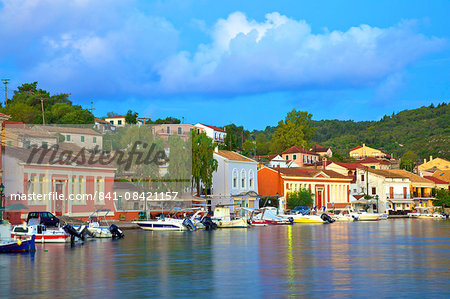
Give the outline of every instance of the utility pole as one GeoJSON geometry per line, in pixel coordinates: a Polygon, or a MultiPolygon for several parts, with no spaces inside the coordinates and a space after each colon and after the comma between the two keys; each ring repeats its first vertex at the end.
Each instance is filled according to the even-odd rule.
{"type": "Polygon", "coordinates": [[[42,115],[43,126],[44,124],[45,126],[45,120],[44,107],[43,103],[45,98],[40,97],[36,99],[39,99],[41,101],[42,115]]]}
{"type": "Polygon", "coordinates": [[[7,105],[7,84],[9,83],[10,79],[2,79],[3,82],[5,86],[5,108],[7,105]]]}
{"type": "Polygon", "coordinates": [[[144,125],[146,124],[146,121],[151,119],[152,118],[141,117],[139,118],[138,119],[138,120],[142,120],[144,125]]]}
{"type": "Polygon", "coordinates": [[[87,109],[93,114],[93,112],[95,109],[93,106],[93,101],[91,101],[91,108],[87,109]]]}

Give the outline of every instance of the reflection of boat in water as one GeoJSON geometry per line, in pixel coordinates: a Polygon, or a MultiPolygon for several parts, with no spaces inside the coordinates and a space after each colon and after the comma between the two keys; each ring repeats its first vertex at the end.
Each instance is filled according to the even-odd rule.
{"type": "Polygon", "coordinates": [[[247,228],[248,226],[247,221],[245,217],[236,218],[232,218],[230,212],[230,208],[227,206],[217,206],[214,210],[214,216],[212,219],[213,222],[216,223],[218,228],[247,228]]]}
{"type": "Polygon", "coordinates": [[[0,219],[1,222],[0,227],[0,253],[26,252],[31,252],[35,251],[35,236],[33,235],[28,239],[20,240],[15,240],[11,238],[11,226],[8,222],[4,222],[4,221],[0,219]]]}
{"type": "Polygon", "coordinates": [[[430,208],[428,207],[416,207],[416,212],[409,213],[407,214],[410,218],[425,219],[444,219],[448,218],[448,215],[430,211],[429,212],[430,208]]]}
{"type": "Polygon", "coordinates": [[[22,239],[28,239],[35,235],[35,241],[39,243],[64,243],[70,241],[70,235],[65,232],[64,230],[60,229],[46,229],[45,225],[39,224],[33,224],[31,225],[24,224],[18,225],[13,226],[11,233],[11,238],[15,240],[22,239]]]}

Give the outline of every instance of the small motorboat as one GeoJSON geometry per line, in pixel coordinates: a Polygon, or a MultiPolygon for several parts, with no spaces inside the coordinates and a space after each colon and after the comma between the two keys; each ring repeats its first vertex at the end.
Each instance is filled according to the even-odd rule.
{"type": "Polygon", "coordinates": [[[331,218],[338,222],[352,222],[356,220],[357,220],[349,211],[343,210],[338,213],[327,214],[331,217],[331,218]]]}
{"type": "Polygon", "coordinates": [[[230,208],[227,206],[216,206],[212,220],[215,224],[216,223],[218,228],[248,228],[247,218],[243,217],[237,217],[235,218],[231,217],[230,208]]]}
{"type": "Polygon", "coordinates": [[[134,222],[141,228],[145,230],[160,231],[192,231],[197,229],[197,228],[190,218],[180,219],[165,217],[163,213],[156,219],[145,220],[139,221],[134,222]]]}
{"type": "Polygon", "coordinates": [[[15,240],[19,240],[30,239],[34,234],[36,243],[63,243],[70,242],[70,235],[61,229],[47,229],[46,225],[40,224],[35,224],[31,225],[25,224],[20,225],[16,225],[12,227],[11,234],[11,238],[15,240]]]}
{"type": "Polygon", "coordinates": [[[260,209],[258,214],[254,215],[251,217],[250,222],[251,225],[258,225],[262,223],[264,223],[267,225],[289,225],[293,223],[293,218],[291,217],[284,218],[279,216],[271,209],[261,208],[263,209],[260,209]]]}
{"type": "Polygon", "coordinates": [[[35,252],[35,236],[33,235],[27,239],[19,239],[17,240],[11,239],[11,225],[7,222],[0,219],[1,222],[0,227],[0,253],[4,253],[27,252],[35,252]]]}

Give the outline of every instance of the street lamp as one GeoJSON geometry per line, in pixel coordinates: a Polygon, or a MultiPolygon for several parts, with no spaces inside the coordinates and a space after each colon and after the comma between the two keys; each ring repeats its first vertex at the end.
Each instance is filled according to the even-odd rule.
{"type": "Polygon", "coordinates": [[[279,194],[277,191],[276,195],[277,203],[277,216],[279,212],[279,194]]]}
{"type": "Polygon", "coordinates": [[[379,201],[379,196],[377,195],[375,195],[375,199],[377,200],[377,213],[379,213],[379,204],[378,199],[379,201]]]}

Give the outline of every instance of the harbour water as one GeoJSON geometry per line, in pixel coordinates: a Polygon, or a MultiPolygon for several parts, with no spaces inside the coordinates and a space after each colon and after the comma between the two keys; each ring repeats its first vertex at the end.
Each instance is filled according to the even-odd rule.
{"type": "Polygon", "coordinates": [[[137,230],[127,231],[125,239],[116,241],[98,240],[75,246],[60,244],[39,245],[36,254],[0,254],[0,281],[1,297],[55,297],[64,296],[75,297],[86,296],[99,298],[112,297],[213,297],[225,298],[248,297],[283,297],[296,296],[317,298],[322,297],[450,297],[450,221],[410,219],[398,219],[375,222],[335,223],[328,225],[312,225],[274,226],[245,229],[225,229],[209,232],[153,232],[137,230]]]}

